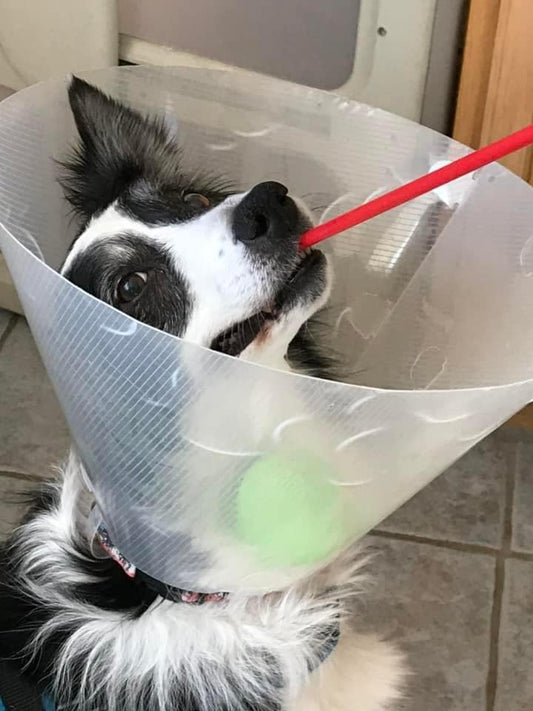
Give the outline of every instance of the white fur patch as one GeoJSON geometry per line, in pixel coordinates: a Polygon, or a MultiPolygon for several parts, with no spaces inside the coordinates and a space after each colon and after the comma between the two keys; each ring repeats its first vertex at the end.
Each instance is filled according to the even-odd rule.
{"type": "MultiPolygon", "coordinates": [[[[184,340],[208,347],[216,336],[228,328],[265,308],[274,297],[280,281],[273,279],[275,268],[255,259],[251,250],[233,236],[231,221],[234,209],[246,194],[229,196],[220,204],[194,219],[180,223],[157,226],[150,226],[120,211],[115,203],[92,219],[86,229],[75,242],[62,268],[62,273],[67,273],[75,260],[93,245],[120,234],[137,235],[162,246],[170,255],[176,270],[186,281],[192,306],[186,329],[182,335],[184,340]]],[[[285,324],[280,333],[295,335],[304,322],[326,303],[331,287],[326,284],[323,293],[304,308],[297,308],[285,316],[285,324]]],[[[273,367],[284,366],[278,355],[288,344],[285,336],[270,354],[265,353],[259,360],[273,367]]],[[[273,344],[274,338],[269,337],[269,343],[273,344]]],[[[332,277],[330,268],[328,280],[332,277]]]]}
{"type": "Polygon", "coordinates": [[[309,679],[308,668],[316,665],[315,655],[324,628],[347,616],[350,599],[362,589],[364,559],[348,553],[311,578],[283,592],[253,599],[233,594],[228,603],[196,607],[158,599],[135,620],[127,613],[108,611],[94,607],[73,594],[73,585],[91,581],[85,572],[71,563],[79,554],[74,541],[86,519],[89,504],[79,461],[71,454],[59,485],[59,503],[53,510],[40,514],[18,531],[24,587],[44,607],[53,611],[50,621],[39,630],[31,645],[31,652],[38,656],[41,644],[56,630],[73,629],[59,654],[52,688],[57,698],[64,698],[64,690],[73,687],[72,668],[81,669],[81,681],[74,697],[69,699],[69,711],[82,711],[96,692],[104,694],[106,711],[135,708],[138,699],[149,690],[151,710],[168,711],[175,684],[185,685],[205,711],[212,711],[225,700],[231,709],[241,709],[243,688],[250,696],[280,698],[285,706],[296,711],[376,711],[387,708],[387,703],[397,696],[401,673],[400,657],[389,646],[372,639],[359,638],[347,629],[332,657],[309,679]],[[284,684],[281,690],[275,684],[266,689],[273,660],[283,673],[284,684]]]}

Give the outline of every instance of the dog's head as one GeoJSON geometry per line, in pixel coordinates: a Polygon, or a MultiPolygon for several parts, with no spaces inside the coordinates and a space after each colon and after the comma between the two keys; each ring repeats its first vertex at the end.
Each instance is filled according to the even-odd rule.
{"type": "Polygon", "coordinates": [[[63,266],[62,273],[79,287],[139,320],[190,341],[232,355],[274,364],[286,355],[288,345],[311,315],[324,305],[329,293],[330,276],[326,259],[320,251],[298,252],[299,236],[312,225],[304,209],[291,198],[283,184],[265,181],[238,195],[225,189],[220,182],[183,175],[178,147],[160,119],[146,117],[112,99],[84,81],[73,78],[68,95],[80,138],[76,151],[64,164],[66,172],[62,181],[67,197],[84,224],[63,266]]]}

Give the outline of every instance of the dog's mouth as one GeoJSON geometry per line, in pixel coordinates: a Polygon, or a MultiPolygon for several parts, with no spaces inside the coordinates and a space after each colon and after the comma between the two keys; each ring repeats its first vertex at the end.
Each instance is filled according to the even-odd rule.
{"type": "Polygon", "coordinates": [[[233,325],[219,334],[212,342],[210,346],[212,350],[233,356],[238,356],[261,334],[265,332],[270,326],[302,300],[306,300],[306,295],[312,296],[317,281],[324,269],[326,258],[320,251],[310,249],[298,252],[296,264],[288,279],[278,291],[268,307],[255,313],[250,317],[233,325]]]}

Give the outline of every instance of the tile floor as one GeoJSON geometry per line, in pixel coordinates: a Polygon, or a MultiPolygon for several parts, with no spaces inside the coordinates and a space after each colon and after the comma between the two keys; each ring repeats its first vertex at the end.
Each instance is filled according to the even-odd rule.
{"type": "MultiPolygon", "coordinates": [[[[533,709],[533,587],[533,437],[522,430],[506,428],[491,436],[379,527],[369,539],[377,554],[374,565],[375,585],[359,608],[360,626],[379,630],[397,641],[408,651],[413,672],[407,698],[401,708],[406,711],[524,711],[533,709]]],[[[0,536],[8,532],[20,511],[9,502],[12,493],[49,474],[51,463],[61,458],[68,446],[67,430],[25,322],[0,310],[0,536]]]]}
{"type": "Polygon", "coordinates": [[[13,93],[13,90],[3,85],[0,85],[0,101],[7,97],[13,93]]]}

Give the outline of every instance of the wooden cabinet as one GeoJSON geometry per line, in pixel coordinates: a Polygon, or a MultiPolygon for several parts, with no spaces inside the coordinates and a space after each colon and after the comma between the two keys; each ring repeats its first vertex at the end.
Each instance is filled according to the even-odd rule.
{"type": "MultiPolygon", "coordinates": [[[[469,12],[466,39],[453,134],[456,139],[475,149],[533,122],[533,0],[471,0],[469,12]]],[[[533,146],[505,158],[501,163],[533,185],[533,146]]],[[[533,430],[533,404],[511,419],[511,424],[527,427],[533,430]]],[[[532,322],[533,318],[533,304],[531,304],[532,322]]]]}
{"type": "MultiPolygon", "coordinates": [[[[476,148],[521,128],[533,121],[533,0],[471,0],[453,135],[459,141],[476,148]]],[[[533,185],[533,148],[529,147],[506,158],[501,162],[533,185]]]]}

